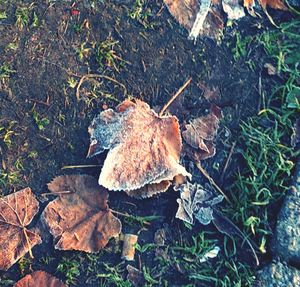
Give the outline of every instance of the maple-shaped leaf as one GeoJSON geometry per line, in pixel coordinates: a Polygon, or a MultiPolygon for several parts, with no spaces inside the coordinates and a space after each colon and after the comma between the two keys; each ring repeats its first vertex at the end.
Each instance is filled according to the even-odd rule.
{"type": "Polygon", "coordinates": [[[66,287],[66,285],[58,279],[50,274],[43,271],[36,271],[32,273],[27,275],[20,280],[16,283],[15,282],[14,287],[66,287]]]}
{"type": "Polygon", "coordinates": [[[88,154],[89,157],[96,155],[109,148],[109,150],[99,177],[99,184],[110,190],[123,190],[132,196],[137,195],[135,191],[150,185],[150,193],[142,189],[140,197],[148,197],[159,192],[166,190],[168,184],[165,182],[173,180],[176,175],[191,176],[179,162],[182,144],[178,120],[173,116],[163,116],[161,117],[144,102],[140,100],[133,101],[126,100],[117,106],[116,111],[111,109],[101,112],[92,122],[89,128],[90,138],[91,142],[88,154]]]}
{"type": "Polygon", "coordinates": [[[217,111],[213,111],[205,116],[200,117],[193,120],[185,126],[185,130],[182,133],[184,139],[188,145],[194,149],[194,154],[197,160],[201,160],[206,159],[215,155],[215,149],[214,140],[216,136],[219,125],[219,118],[222,117],[215,112],[217,111]]]}
{"type": "Polygon", "coordinates": [[[214,39],[218,39],[221,37],[224,24],[223,18],[221,12],[221,3],[218,1],[204,0],[200,1],[196,0],[164,0],[164,2],[173,16],[179,23],[181,25],[189,31],[189,38],[193,40],[197,39],[199,35],[207,36],[214,39]]]}
{"type": "Polygon", "coordinates": [[[41,239],[39,235],[34,232],[29,230],[26,228],[31,222],[33,218],[39,210],[39,204],[30,188],[26,188],[4,197],[0,199],[0,270],[8,270],[14,263],[28,252],[37,244],[41,243],[41,239]]]}
{"type": "Polygon", "coordinates": [[[48,204],[45,209],[42,215],[42,219],[49,228],[51,233],[54,237],[56,242],[55,248],[63,250],[78,250],[88,252],[97,252],[101,249],[106,246],[110,238],[115,237],[121,232],[121,222],[113,215],[108,206],[108,193],[104,188],[99,186],[96,179],[87,175],[66,175],[56,177],[48,185],[49,190],[55,194],[59,194],[58,198],[48,204]]]}

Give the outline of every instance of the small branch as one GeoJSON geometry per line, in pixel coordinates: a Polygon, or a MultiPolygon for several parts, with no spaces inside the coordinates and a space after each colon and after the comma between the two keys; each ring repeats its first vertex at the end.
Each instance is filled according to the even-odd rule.
{"type": "Polygon", "coordinates": [[[200,162],[198,161],[196,164],[197,167],[204,176],[208,179],[211,184],[218,192],[222,194],[228,203],[232,204],[228,197],[226,195],[221,189],[210,176],[207,172],[202,166],[200,162]]]}
{"type": "Polygon", "coordinates": [[[180,87],[178,91],[174,95],[164,106],[161,111],[160,110],[159,116],[163,116],[164,113],[167,109],[173,102],[184,90],[191,82],[192,80],[192,78],[189,78],[182,87],[180,87]]]}

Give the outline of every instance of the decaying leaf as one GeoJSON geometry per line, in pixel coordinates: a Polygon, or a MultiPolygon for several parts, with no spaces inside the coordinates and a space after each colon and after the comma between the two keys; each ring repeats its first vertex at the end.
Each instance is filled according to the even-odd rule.
{"type": "Polygon", "coordinates": [[[0,199],[0,270],[8,270],[14,263],[28,252],[36,245],[41,243],[41,239],[39,235],[25,228],[29,225],[39,209],[39,204],[30,188],[26,188],[22,190],[1,198],[0,199]]]}
{"type": "Polygon", "coordinates": [[[180,191],[180,197],[177,201],[179,206],[175,217],[191,224],[195,223],[194,222],[194,218],[204,225],[208,225],[213,219],[213,206],[219,203],[223,200],[223,196],[221,195],[214,197],[212,192],[207,189],[204,189],[200,184],[187,182],[187,183],[182,185],[175,189],[180,191]]]}
{"type": "Polygon", "coordinates": [[[14,286],[15,287],[66,287],[66,285],[58,279],[51,275],[43,271],[36,271],[32,273],[27,275],[17,282],[14,286]]]}
{"type": "Polygon", "coordinates": [[[228,19],[235,20],[239,19],[245,16],[244,8],[240,5],[239,0],[222,0],[222,4],[224,12],[227,14],[228,18],[228,19]]]}
{"type": "Polygon", "coordinates": [[[56,242],[55,248],[63,250],[78,250],[88,252],[97,252],[107,244],[110,238],[118,236],[121,231],[121,222],[112,213],[108,207],[108,193],[104,188],[99,186],[96,179],[87,175],[67,175],[57,177],[47,186],[52,193],[60,195],[56,199],[48,204],[42,215],[42,219],[49,228],[51,233],[54,237],[56,242]],[[61,193],[66,190],[70,193],[61,193]]]}
{"type": "Polygon", "coordinates": [[[215,149],[214,140],[216,136],[219,125],[219,120],[220,116],[215,114],[217,113],[213,110],[210,114],[195,119],[185,126],[186,130],[182,132],[183,137],[187,144],[194,149],[194,154],[197,160],[201,160],[206,159],[215,155],[215,149]]]}
{"type": "Polygon", "coordinates": [[[134,260],[135,250],[135,246],[137,242],[138,238],[138,236],[133,234],[124,234],[122,254],[122,259],[124,259],[128,261],[132,261],[134,260]]]}
{"type": "Polygon", "coordinates": [[[198,1],[200,0],[164,0],[164,2],[173,16],[179,23],[181,25],[189,31],[189,39],[196,40],[199,35],[207,36],[211,38],[219,40],[221,36],[224,25],[224,21],[221,12],[221,7],[220,2],[216,1],[206,0],[198,1]]]}
{"type": "Polygon", "coordinates": [[[145,286],[146,281],[145,280],[143,272],[136,268],[128,264],[126,268],[128,272],[127,279],[128,280],[132,283],[134,287],[145,286]]]}
{"type": "Polygon", "coordinates": [[[96,155],[109,148],[109,150],[99,177],[99,184],[111,190],[125,190],[129,196],[148,197],[166,190],[171,180],[178,175],[191,176],[179,162],[182,145],[179,126],[177,118],[173,116],[158,116],[156,112],[150,109],[149,105],[144,102],[139,100],[134,101],[126,100],[116,107],[116,111],[109,109],[102,112],[93,120],[89,128],[90,138],[91,142],[88,154],[89,157],[96,155]]]}

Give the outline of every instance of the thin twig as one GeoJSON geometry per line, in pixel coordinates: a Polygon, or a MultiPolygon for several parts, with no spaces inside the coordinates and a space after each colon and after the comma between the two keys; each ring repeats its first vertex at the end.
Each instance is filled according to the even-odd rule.
{"type": "Polygon", "coordinates": [[[232,204],[228,197],[226,195],[221,189],[210,176],[207,172],[202,166],[200,162],[198,161],[196,164],[197,167],[204,176],[208,179],[211,184],[218,192],[222,194],[228,203],[232,204]]]}
{"type": "Polygon", "coordinates": [[[80,98],[80,90],[81,86],[84,82],[90,80],[88,79],[99,78],[103,78],[116,84],[120,86],[124,91],[124,96],[128,95],[127,94],[127,90],[124,84],[121,83],[116,80],[115,79],[105,75],[93,74],[87,74],[83,76],[82,76],[76,88],[76,96],[78,101],[80,98]]]}
{"type": "Polygon", "coordinates": [[[159,116],[162,116],[167,109],[172,103],[184,90],[191,82],[192,80],[192,78],[189,78],[184,84],[183,86],[179,88],[179,89],[170,100],[166,103],[162,109],[159,114],[159,116]]]}
{"type": "Polygon", "coordinates": [[[61,168],[62,170],[67,169],[84,168],[88,168],[101,167],[101,165],[70,165],[68,166],[64,166],[61,168]]]}
{"type": "Polygon", "coordinates": [[[236,144],[236,143],[235,141],[232,145],[228,156],[223,170],[222,172],[221,179],[223,180],[224,177],[230,161],[232,157],[236,144]]]}

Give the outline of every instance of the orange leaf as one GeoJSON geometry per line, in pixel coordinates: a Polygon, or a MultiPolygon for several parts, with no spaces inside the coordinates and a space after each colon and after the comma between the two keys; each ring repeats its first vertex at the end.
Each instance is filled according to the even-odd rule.
{"type": "Polygon", "coordinates": [[[107,244],[110,238],[115,237],[121,232],[121,222],[112,213],[109,209],[107,204],[108,198],[108,193],[104,188],[99,186],[96,179],[87,175],[67,175],[56,177],[48,186],[49,190],[55,194],[61,193],[58,198],[48,204],[42,215],[42,219],[49,228],[51,233],[54,237],[56,242],[55,248],[63,250],[79,250],[87,252],[97,252],[107,244]],[[69,191],[69,194],[62,194],[63,191],[69,191]]]}
{"type": "Polygon", "coordinates": [[[43,271],[36,271],[32,273],[27,275],[16,283],[13,287],[66,287],[66,285],[58,279],[51,275],[43,271]]]}
{"type": "Polygon", "coordinates": [[[39,204],[30,188],[26,188],[22,190],[4,197],[0,199],[0,270],[8,270],[13,264],[28,252],[30,252],[33,246],[41,243],[41,239],[39,235],[34,232],[27,229],[26,228],[30,223],[38,211],[39,207],[39,204]]]}
{"type": "Polygon", "coordinates": [[[177,175],[181,174],[185,176],[191,176],[179,162],[182,145],[178,121],[176,117],[172,116],[167,116],[159,117],[146,103],[139,100],[134,101],[126,100],[114,110],[110,109],[102,112],[93,120],[89,130],[91,142],[88,156],[93,156],[102,152],[106,149],[110,149],[109,150],[99,177],[99,184],[111,190],[125,190],[129,195],[141,197],[148,197],[159,192],[166,190],[167,186],[166,182],[171,180],[177,175]],[[136,192],[130,192],[143,188],[140,195],[136,192]]]}

